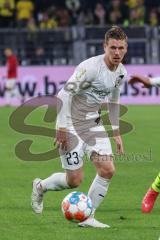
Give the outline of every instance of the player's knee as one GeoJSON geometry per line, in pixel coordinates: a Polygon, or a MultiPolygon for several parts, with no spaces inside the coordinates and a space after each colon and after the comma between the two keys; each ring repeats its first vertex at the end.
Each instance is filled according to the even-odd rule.
{"type": "Polygon", "coordinates": [[[114,166],[112,157],[110,157],[106,156],[106,160],[104,159],[106,161],[102,161],[102,162],[98,167],[98,171],[100,176],[107,179],[111,179],[113,176],[115,172],[115,166],[114,166]]]}
{"type": "Polygon", "coordinates": [[[68,181],[68,185],[72,188],[75,188],[79,186],[81,184],[82,180],[80,179],[71,179],[68,181]]]}
{"type": "Polygon", "coordinates": [[[68,181],[68,185],[72,188],[75,188],[79,186],[83,180],[83,176],[81,175],[77,176],[79,175],[74,175],[69,177],[67,183],[68,181]]]}
{"type": "Polygon", "coordinates": [[[113,164],[112,166],[107,167],[109,166],[101,168],[99,172],[99,175],[104,178],[109,179],[111,179],[113,176],[115,172],[115,168],[113,164]]]}

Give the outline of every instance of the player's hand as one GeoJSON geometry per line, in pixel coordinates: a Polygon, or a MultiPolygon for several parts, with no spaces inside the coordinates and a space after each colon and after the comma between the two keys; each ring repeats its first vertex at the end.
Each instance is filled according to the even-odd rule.
{"type": "Polygon", "coordinates": [[[151,84],[149,78],[147,77],[142,76],[138,75],[135,75],[131,76],[131,77],[129,81],[129,85],[130,83],[131,85],[138,82],[143,84],[143,87],[148,88],[152,87],[151,86],[151,84]]]}
{"type": "Polygon", "coordinates": [[[118,136],[113,137],[114,140],[116,145],[116,153],[120,155],[124,154],[124,150],[123,143],[121,136],[120,135],[118,136]]]}
{"type": "Polygon", "coordinates": [[[68,144],[68,133],[66,128],[59,128],[56,132],[56,138],[54,144],[55,146],[56,144],[57,148],[61,149],[62,150],[67,150],[68,144]]]}

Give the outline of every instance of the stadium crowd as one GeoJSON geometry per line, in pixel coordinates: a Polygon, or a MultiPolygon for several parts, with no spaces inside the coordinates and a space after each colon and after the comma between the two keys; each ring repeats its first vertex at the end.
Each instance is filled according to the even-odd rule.
{"type": "Polygon", "coordinates": [[[152,0],[91,0],[93,1],[87,0],[0,0],[0,28],[16,27],[23,28],[27,28],[31,30],[42,29],[53,29],[59,27],[63,27],[77,25],[89,25],[120,24],[125,27],[131,25],[142,26],[146,24],[151,26],[155,26],[159,25],[160,21],[160,1],[158,0],[150,1],[152,0]]]}

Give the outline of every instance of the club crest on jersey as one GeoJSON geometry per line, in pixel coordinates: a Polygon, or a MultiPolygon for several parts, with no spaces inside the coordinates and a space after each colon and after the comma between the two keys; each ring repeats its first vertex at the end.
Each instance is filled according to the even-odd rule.
{"type": "Polygon", "coordinates": [[[119,75],[115,82],[115,88],[121,85],[122,83],[122,81],[124,77],[124,75],[119,75]]]}

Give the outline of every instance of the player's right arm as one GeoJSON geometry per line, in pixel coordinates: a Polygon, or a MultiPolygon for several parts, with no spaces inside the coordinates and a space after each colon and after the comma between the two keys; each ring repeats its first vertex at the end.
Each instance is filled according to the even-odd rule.
{"type": "Polygon", "coordinates": [[[70,103],[72,99],[72,94],[63,89],[61,89],[57,96],[58,99],[57,104],[57,114],[56,131],[56,136],[55,143],[57,147],[63,150],[67,150],[68,137],[67,130],[67,112],[71,111],[70,110],[70,103]]]}
{"type": "Polygon", "coordinates": [[[78,66],[73,74],[67,82],[63,89],[61,89],[57,96],[58,98],[58,105],[57,103],[58,109],[57,115],[56,134],[56,140],[55,142],[60,149],[66,150],[67,148],[68,139],[67,122],[67,117],[68,113],[70,116],[71,111],[72,97],[78,93],[81,89],[82,85],[84,86],[87,82],[92,80],[94,76],[95,71],[89,62],[84,62],[86,63],[82,63],[78,66]]]}
{"type": "Polygon", "coordinates": [[[160,86],[160,77],[151,78],[138,75],[133,75],[129,81],[130,84],[135,84],[133,83],[139,82],[143,84],[143,87],[151,88],[149,87],[154,86],[160,86]]]}

